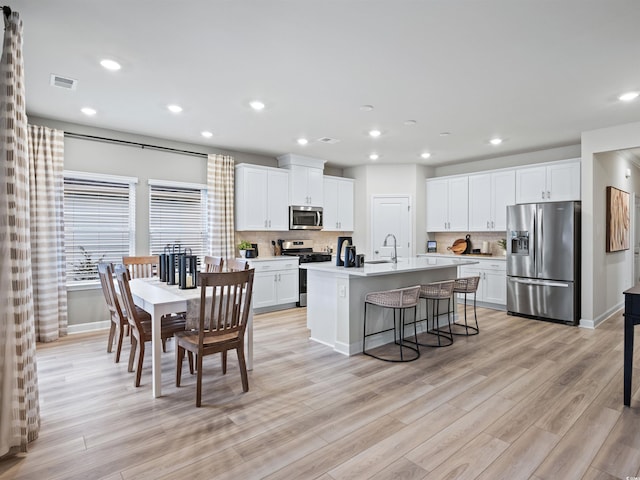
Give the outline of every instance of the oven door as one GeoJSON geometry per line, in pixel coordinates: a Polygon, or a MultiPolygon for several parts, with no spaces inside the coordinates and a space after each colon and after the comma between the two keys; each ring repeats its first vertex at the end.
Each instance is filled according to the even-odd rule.
{"type": "Polygon", "coordinates": [[[289,211],[290,230],[321,230],[323,225],[323,211],[322,207],[290,206],[289,211]]]}
{"type": "Polygon", "coordinates": [[[297,307],[307,307],[307,270],[303,268],[299,268],[299,300],[297,303],[297,307]]]}

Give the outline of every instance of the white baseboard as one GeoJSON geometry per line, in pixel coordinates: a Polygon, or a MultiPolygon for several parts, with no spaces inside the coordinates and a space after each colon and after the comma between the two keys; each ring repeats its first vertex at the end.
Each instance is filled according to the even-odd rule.
{"type": "Polygon", "coordinates": [[[620,302],[620,303],[607,310],[607,311],[597,317],[593,320],[585,319],[581,319],[579,325],[582,328],[594,329],[607,320],[615,315],[624,308],[624,302],[620,302]]]}

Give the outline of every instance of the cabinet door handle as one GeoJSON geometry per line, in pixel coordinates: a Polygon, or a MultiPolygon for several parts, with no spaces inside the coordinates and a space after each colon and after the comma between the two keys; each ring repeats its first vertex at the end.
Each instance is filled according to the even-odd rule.
{"type": "Polygon", "coordinates": [[[270,219],[268,223],[270,224],[267,226],[271,227],[271,220],[270,219]]]}
{"type": "Polygon", "coordinates": [[[547,199],[550,199],[550,191],[547,191],[547,199]]]}
{"type": "Polygon", "coordinates": [[[493,229],[495,228],[495,224],[494,221],[491,221],[491,228],[493,229]]]}
{"type": "Polygon", "coordinates": [[[491,222],[487,221],[487,229],[491,228],[490,227],[490,223],[491,222]]]}
{"type": "Polygon", "coordinates": [[[278,281],[281,281],[281,274],[278,274],[278,281]]]}
{"type": "Polygon", "coordinates": [[[265,228],[268,227],[268,220],[265,220],[264,225],[265,228]]]}

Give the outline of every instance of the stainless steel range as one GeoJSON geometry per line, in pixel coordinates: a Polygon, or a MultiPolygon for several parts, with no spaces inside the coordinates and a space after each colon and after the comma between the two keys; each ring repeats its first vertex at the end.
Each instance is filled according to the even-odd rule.
{"type": "MultiPolygon", "coordinates": [[[[313,251],[313,241],[309,240],[294,240],[282,242],[282,255],[297,256],[300,263],[323,262],[328,262],[332,260],[332,255],[329,253],[313,251]]],[[[296,306],[303,307],[307,305],[307,274],[306,269],[299,269],[299,300],[296,306]]]]}

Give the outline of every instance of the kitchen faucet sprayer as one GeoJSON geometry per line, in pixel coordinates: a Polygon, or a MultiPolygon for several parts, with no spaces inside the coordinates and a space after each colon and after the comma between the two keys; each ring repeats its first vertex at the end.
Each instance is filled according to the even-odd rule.
{"type": "Polygon", "coordinates": [[[394,241],[393,245],[394,249],[391,259],[393,263],[397,264],[397,240],[395,236],[396,235],[389,233],[391,234],[387,234],[383,243],[383,246],[388,246],[387,242],[390,236],[391,237],[392,237],[394,241]]]}

